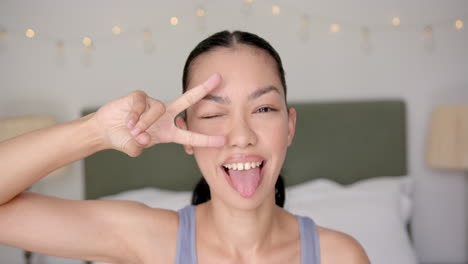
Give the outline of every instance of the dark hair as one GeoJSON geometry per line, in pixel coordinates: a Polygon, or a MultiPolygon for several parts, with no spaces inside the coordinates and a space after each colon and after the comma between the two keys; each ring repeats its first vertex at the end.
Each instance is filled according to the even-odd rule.
{"type": "Polygon", "coordinates": [[[266,52],[275,60],[278,73],[284,90],[285,98],[287,89],[285,78],[285,74],[280,56],[274,48],[264,39],[254,34],[248,32],[238,31],[228,32],[230,31],[225,30],[212,35],[202,41],[192,50],[187,59],[183,71],[183,75],[182,82],[183,92],[187,91],[187,87],[190,77],[190,71],[193,61],[199,56],[210,51],[220,48],[233,48],[238,44],[244,44],[266,52]]]}
{"type": "MultiPolygon", "coordinates": [[[[280,56],[272,46],[264,39],[254,34],[248,32],[238,31],[228,32],[230,31],[225,30],[212,35],[200,42],[191,52],[188,57],[183,70],[182,86],[184,93],[188,88],[188,83],[191,76],[190,74],[193,62],[197,57],[205,53],[221,48],[233,48],[239,44],[244,44],[266,52],[275,60],[278,73],[284,90],[285,100],[286,102],[286,94],[287,88],[285,78],[285,74],[280,56]]],[[[211,199],[211,196],[209,186],[203,177],[195,187],[192,196],[192,205],[198,205],[211,199]]],[[[285,200],[285,194],[283,178],[280,174],[275,185],[275,201],[278,206],[283,207],[285,200]]]]}

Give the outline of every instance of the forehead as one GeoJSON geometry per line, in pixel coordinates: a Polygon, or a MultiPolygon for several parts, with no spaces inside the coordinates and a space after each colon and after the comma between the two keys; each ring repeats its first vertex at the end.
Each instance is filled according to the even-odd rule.
{"type": "Polygon", "coordinates": [[[188,89],[202,83],[214,73],[219,72],[224,80],[221,85],[216,91],[224,90],[229,87],[234,86],[238,89],[254,89],[268,85],[273,85],[279,88],[283,94],[283,89],[275,61],[266,51],[243,44],[239,44],[232,48],[219,48],[201,55],[194,60],[191,66],[190,73],[190,79],[188,83],[188,89]]]}

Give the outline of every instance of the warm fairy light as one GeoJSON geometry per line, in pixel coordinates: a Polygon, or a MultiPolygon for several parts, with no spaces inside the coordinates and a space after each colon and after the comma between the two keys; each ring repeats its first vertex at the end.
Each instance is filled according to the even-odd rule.
{"type": "Polygon", "coordinates": [[[393,26],[397,27],[401,25],[400,24],[401,22],[399,17],[394,17],[392,20],[392,22],[393,26]]]}
{"type": "Polygon", "coordinates": [[[361,35],[362,39],[366,41],[369,40],[370,36],[370,31],[368,27],[362,27],[361,30],[361,35]]]}
{"type": "Polygon", "coordinates": [[[170,21],[171,25],[175,25],[174,26],[178,24],[178,18],[176,17],[171,17],[170,21]]]}
{"type": "Polygon", "coordinates": [[[463,21],[459,19],[455,21],[455,28],[459,30],[463,28],[463,21]]]}
{"type": "Polygon", "coordinates": [[[432,38],[433,34],[433,30],[431,26],[426,26],[424,29],[424,36],[427,38],[432,38]]]}
{"type": "Polygon", "coordinates": [[[115,35],[119,35],[121,32],[121,28],[119,26],[115,25],[112,29],[112,33],[115,35]]]}
{"type": "Polygon", "coordinates": [[[338,24],[331,24],[330,27],[330,32],[335,33],[339,32],[340,30],[340,25],[338,24]]]}
{"type": "Polygon", "coordinates": [[[198,8],[197,11],[197,16],[202,17],[205,15],[205,10],[202,8],[198,8]]]}
{"type": "Polygon", "coordinates": [[[280,11],[280,7],[277,5],[273,5],[272,8],[272,14],[275,15],[279,15],[281,10],[280,11]]]}
{"type": "Polygon", "coordinates": [[[146,41],[150,40],[152,35],[150,31],[149,30],[145,30],[144,33],[143,37],[144,35],[144,40],[146,41]]]}
{"type": "Polygon", "coordinates": [[[35,34],[34,30],[30,29],[27,29],[25,32],[25,36],[28,38],[32,38],[36,35],[35,34]]]}
{"type": "Polygon", "coordinates": [[[82,40],[82,44],[87,48],[91,47],[92,46],[92,42],[91,38],[87,37],[84,37],[82,40]]]}
{"type": "Polygon", "coordinates": [[[57,51],[62,52],[64,51],[64,42],[62,41],[57,41],[56,44],[57,51]]]}
{"type": "Polygon", "coordinates": [[[251,2],[252,4],[253,0],[245,0],[245,2],[250,4],[251,2]]]}
{"type": "Polygon", "coordinates": [[[303,16],[302,16],[300,21],[300,25],[305,28],[306,26],[307,28],[310,24],[310,20],[309,16],[305,15],[303,16]]]}

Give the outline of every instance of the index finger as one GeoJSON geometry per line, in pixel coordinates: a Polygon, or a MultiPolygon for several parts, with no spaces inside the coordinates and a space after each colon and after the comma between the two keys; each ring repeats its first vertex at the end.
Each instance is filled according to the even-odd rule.
{"type": "Polygon", "coordinates": [[[221,75],[218,73],[214,73],[208,80],[201,84],[187,91],[182,95],[173,101],[169,103],[167,108],[174,112],[179,113],[183,111],[192,105],[204,98],[206,95],[220,84],[222,79],[221,75]]]}
{"type": "Polygon", "coordinates": [[[225,143],[226,140],[224,136],[211,136],[197,133],[193,132],[187,130],[177,129],[172,142],[186,145],[190,145],[196,147],[222,147],[225,143]]]}

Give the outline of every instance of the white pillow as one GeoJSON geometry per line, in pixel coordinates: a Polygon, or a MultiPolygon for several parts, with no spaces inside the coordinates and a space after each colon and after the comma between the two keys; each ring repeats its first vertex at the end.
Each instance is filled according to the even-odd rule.
{"type": "Polygon", "coordinates": [[[352,189],[356,191],[370,191],[372,190],[392,193],[397,192],[399,193],[400,204],[402,219],[405,223],[409,223],[412,214],[413,204],[413,199],[412,195],[413,187],[413,179],[409,176],[401,176],[399,177],[379,177],[362,180],[350,185],[345,186],[328,179],[321,178],[309,181],[301,184],[286,188],[286,205],[289,201],[304,197],[308,197],[313,192],[314,194],[327,192],[335,190],[346,189],[352,189]]]}
{"type": "Polygon", "coordinates": [[[333,183],[324,185],[323,179],[317,184],[313,181],[308,183],[308,188],[301,186],[288,188],[285,208],[295,214],[309,216],[320,226],[326,227],[349,234],[359,241],[366,251],[372,263],[385,264],[417,264],[417,259],[406,230],[406,222],[402,214],[402,192],[400,187],[402,179],[398,185],[393,179],[383,179],[379,180],[369,180],[346,186],[335,185],[332,189],[333,183]],[[327,186],[327,191],[321,190],[318,186],[327,186]]]}

